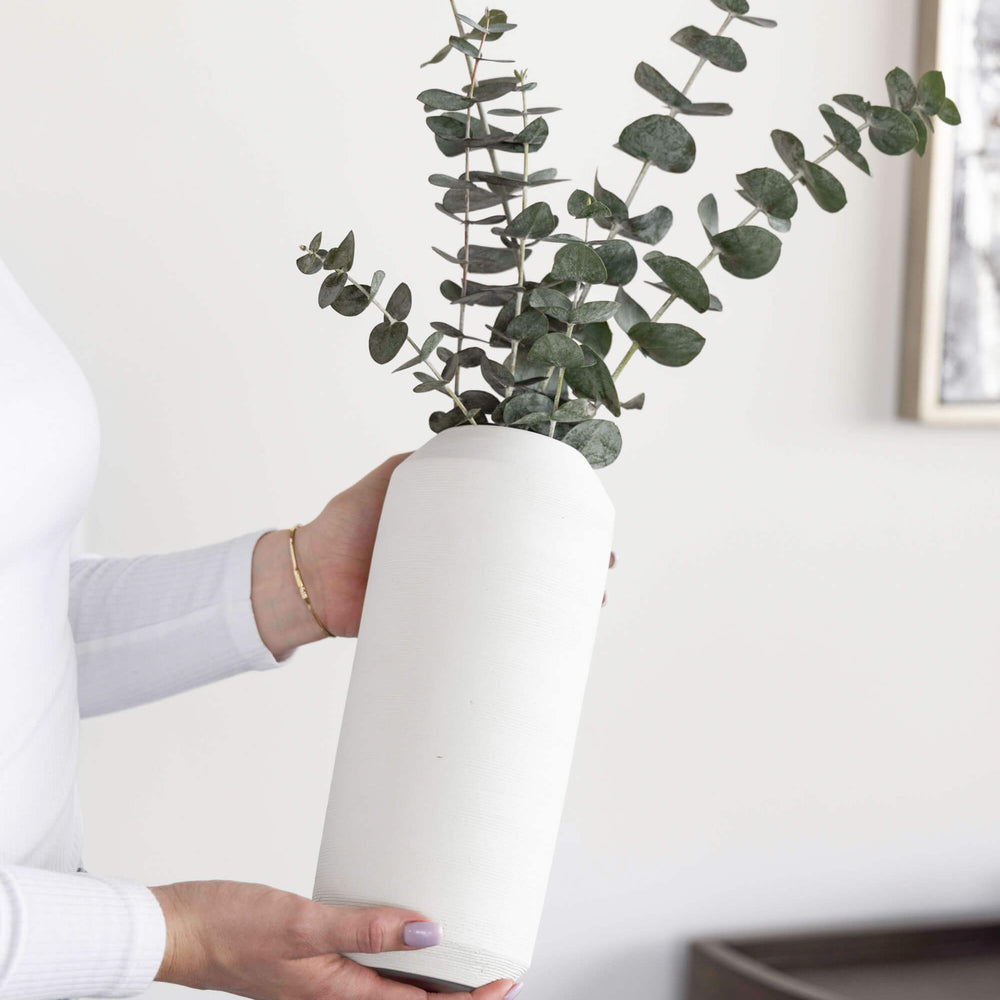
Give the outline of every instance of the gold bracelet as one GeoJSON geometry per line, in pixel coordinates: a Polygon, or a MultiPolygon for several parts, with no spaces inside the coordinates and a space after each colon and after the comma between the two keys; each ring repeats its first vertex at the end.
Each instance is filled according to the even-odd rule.
{"type": "Polygon", "coordinates": [[[332,637],[333,635],[326,627],[319,618],[314,609],[309,597],[300,572],[298,567],[294,545],[295,533],[302,524],[297,524],[290,530],[289,544],[293,573],[300,595],[317,623],[327,635],[332,637]]]}

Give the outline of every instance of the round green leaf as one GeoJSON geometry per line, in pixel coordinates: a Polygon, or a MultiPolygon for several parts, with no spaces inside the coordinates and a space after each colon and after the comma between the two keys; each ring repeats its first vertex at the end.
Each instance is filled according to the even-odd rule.
{"type": "Polygon", "coordinates": [[[564,374],[565,380],[577,395],[604,404],[614,416],[619,416],[621,411],[619,399],[615,383],[607,366],[601,357],[589,348],[584,349],[589,364],[584,367],[568,367],[564,374]]]}
{"type": "Polygon", "coordinates": [[[943,101],[938,112],[938,116],[940,120],[949,125],[956,126],[961,123],[961,115],[955,103],[951,99],[946,97],[943,101]]]}
{"type": "Polygon", "coordinates": [[[593,468],[601,468],[611,464],[620,454],[622,443],[620,431],[615,423],[606,420],[594,419],[575,424],[562,440],[567,444],[579,450],[593,468]]]}
{"type": "Polygon", "coordinates": [[[540,286],[534,289],[529,296],[529,305],[543,313],[563,322],[567,322],[572,306],[570,299],[564,294],[555,289],[540,286]]]}
{"type": "Polygon", "coordinates": [[[791,220],[798,208],[798,198],[793,186],[785,176],[773,168],[763,167],[753,169],[737,176],[741,189],[738,193],[753,206],[772,218],[783,220],[791,220]]]}
{"type": "Polygon", "coordinates": [[[723,10],[734,15],[744,15],[748,13],[749,7],[747,0],[710,0],[714,5],[723,10]]]}
{"type": "Polygon", "coordinates": [[[319,271],[323,266],[323,259],[315,253],[311,251],[296,259],[297,268],[304,274],[313,274],[319,271]]]}
{"type": "Polygon", "coordinates": [[[772,142],[779,156],[793,172],[798,173],[805,160],[805,151],[802,142],[792,133],[780,130],[772,130],[771,135],[772,142]]]}
{"type": "Polygon", "coordinates": [[[901,111],[889,107],[873,106],[868,115],[870,141],[880,151],[889,155],[902,155],[914,149],[918,141],[917,131],[909,117],[901,111]]]}
{"type": "Polygon", "coordinates": [[[844,107],[863,118],[867,119],[868,113],[872,105],[859,95],[851,94],[840,94],[833,98],[834,102],[844,107]]]}
{"type": "Polygon", "coordinates": [[[546,237],[555,230],[558,220],[552,213],[548,204],[544,202],[538,202],[528,206],[513,219],[508,228],[509,233],[520,238],[529,238],[534,239],[546,237]]]}
{"type": "Polygon", "coordinates": [[[841,116],[829,105],[825,104],[819,106],[820,111],[833,133],[836,145],[851,151],[859,151],[861,144],[861,135],[857,128],[846,119],[841,116]]]}
{"type": "Polygon", "coordinates": [[[693,137],[676,119],[661,115],[650,115],[639,119],[626,126],[619,138],[618,147],[628,154],[638,159],[651,162],[655,166],[667,172],[681,173],[689,170],[695,161],[696,149],[693,137]]]}
{"type": "Polygon", "coordinates": [[[349,270],[353,266],[355,254],[355,237],[352,230],[345,237],[337,248],[332,253],[332,257],[329,253],[323,267],[328,269],[333,268],[340,270],[349,270]]]}
{"type": "Polygon", "coordinates": [[[394,359],[407,339],[408,330],[407,323],[384,320],[372,329],[369,340],[369,351],[372,358],[377,364],[384,364],[394,359]]]}
{"type": "MultiPolygon", "coordinates": [[[[613,222],[624,223],[628,218],[628,207],[621,198],[600,184],[597,174],[595,172],[594,195],[597,200],[608,207],[611,212],[613,222]]],[[[598,220],[599,224],[607,226],[603,221],[598,220]]]]}
{"type": "Polygon", "coordinates": [[[710,34],[702,29],[692,25],[679,30],[671,37],[672,41],[723,70],[739,72],[746,68],[747,61],[744,51],[738,42],[731,37],[710,34]]]}
{"type": "Polygon", "coordinates": [[[591,323],[605,322],[613,316],[618,308],[618,303],[607,301],[596,301],[594,302],[586,302],[572,309],[569,318],[569,322],[575,325],[585,325],[591,323]]]}
{"type": "Polygon", "coordinates": [[[528,362],[536,362],[562,368],[583,366],[586,359],[581,346],[571,338],[559,333],[546,333],[535,341],[528,354],[528,362]]]}
{"type": "Polygon", "coordinates": [[[642,215],[629,218],[625,223],[620,226],[620,231],[622,235],[639,242],[649,245],[654,245],[661,241],[671,227],[673,218],[671,210],[664,206],[657,206],[642,215]]]}
{"type": "Polygon", "coordinates": [[[649,315],[643,307],[628,295],[624,288],[619,288],[615,298],[620,307],[615,315],[615,323],[627,334],[636,324],[650,321],[649,315]]]}
{"type": "Polygon", "coordinates": [[[328,275],[324,280],[320,287],[318,297],[318,305],[322,308],[332,305],[341,293],[346,285],[348,278],[347,272],[335,272],[328,275]]]}
{"type": "Polygon", "coordinates": [[[316,234],[310,242],[308,249],[311,251],[315,251],[319,249],[322,241],[322,232],[316,234]]]}
{"type": "MultiPolygon", "coordinates": [[[[848,150],[841,146],[838,146],[839,151],[850,162],[870,176],[870,168],[866,159],[860,152],[848,150]]],[[[924,128],[923,135],[926,143],[926,130],[921,121],[918,130],[918,136],[920,133],[920,129],[924,128]]],[[[922,150],[918,142],[918,150],[922,156],[922,150]]]]}
{"type": "Polygon", "coordinates": [[[450,111],[463,110],[472,106],[474,102],[467,97],[437,89],[423,90],[416,99],[424,104],[425,110],[445,110],[450,111]]]}
{"type": "Polygon", "coordinates": [[[591,283],[604,283],[607,279],[607,270],[600,256],[590,247],[582,243],[570,243],[560,248],[555,254],[551,273],[554,278],[591,283]]]}
{"type": "Polygon", "coordinates": [[[360,315],[370,303],[370,286],[361,286],[347,285],[332,303],[332,307],[338,314],[348,317],[360,315]]]}
{"type": "Polygon", "coordinates": [[[578,219],[582,219],[601,216],[610,218],[611,214],[610,209],[585,191],[577,189],[570,196],[567,203],[567,208],[571,216],[578,219]]]}
{"type": "Polygon", "coordinates": [[[596,405],[587,398],[576,398],[562,405],[552,413],[552,421],[567,423],[575,423],[593,418],[596,412],[596,405]]]}
{"type": "Polygon", "coordinates": [[[693,265],[678,257],[665,255],[656,250],[645,255],[643,259],[662,280],[671,293],[686,302],[699,312],[704,312],[709,309],[710,295],[707,284],[701,272],[693,265]]]}
{"type": "Polygon", "coordinates": [[[830,172],[823,167],[813,162],[808,162],[802,166],[802,181],[820,208],[830,213],[840,211],[846,204],[847,200],[845,191],[839,180],[830,172]]]}
{"type": "Polygon", "coordinates": [[[607,276],[604,283],[617,286],[625,285],[632,281],[637,272],[638,264],[635,251],[631,244],[624,240],[613,240],[597,245],[594,249],[605,265],[607,276]]]}
{"type": "Polygon", "coordinates": [[[410,311],[412,303],[412,298],[410,288],[404,283],[400,283],[392,294],[386,306],[386,311],[394,320],[399,321],[406,319],[410,311]]]}
{"type": "Polygon", "coordinates": [[[634,78],[637,84],[672,109],[679,111],[686,105],[691,103],[685,95],[671,84],[652,66],[644,62],[640,62],[635,69],[634,78]]]}
{"type": "Polygon", "coordinates": [[[542,393],[531,391],[524,391],[514,394],[506,401],[503,411],[503,419],[506,424],[512,424],[530,413],[552,414],[553,400],[548,396],[542,393]]]}
{"type": "Polygon", "coordinates": [[[759,277],[771,271],[779,259],[781,248],[781,241],[771,232],[760,227],[745,225],[717,234],[712,241],[714,247],[719,253],[720,263],[725,270],[735,276],[749,279],[759,277]]]}
{"type": "Polygon", "coordinates": [[[465,138],[465,124],[447,115],[440,115],[425,119],[428,128],[438,137],[449,140],[459,140],[465,138]]]}
{"type": "Polygon", "coordinates": [[[508,324],[504,331],[507,337],[513,340],[524,340],[530,343],[548,331],[548,320],[544,314],[534,309],[525,309],[522,313],[513,318],[508,324]]]}
{"type": "Polygon", "coordinates": [[[645,401],[645,393],[640,393],[626,401],[622,401],[620,405],[622,409],[642,409],[645,401]]]}
{"type": "Polygon", "coordinates": [[[573,336],[583,345],[589,348],[602,357],[606,357],[612,345],[613,337],[612,332],[607,322],[599,322],[580,325],[574,329],[573,336]]]}
{"type": "Polygon", "coordinates": [[[909,73],[897,66],[887,74],[885,81],[891,106],[896,109],[907,113],[913,108],[917,98],[917,88],[909,73]]]}
{"type": "Polygon", "coordinates": [[[672,367],[681,367],[691,362],[700,352],[705,342],[704,338],[691,328],[680,324],[669,324],[650,322],[643,322],[635,325],[628,332],[629,337],[637,343],[643,354],[660,364],[672,367]]]}
{"type": "Polygon", "coordinates": [[[937,115],[946,97],[945,81],[941,72],[936,70],[931,70],[922,75],[917,86],[917,102],[922,110],[929,116],[937,115]]]}

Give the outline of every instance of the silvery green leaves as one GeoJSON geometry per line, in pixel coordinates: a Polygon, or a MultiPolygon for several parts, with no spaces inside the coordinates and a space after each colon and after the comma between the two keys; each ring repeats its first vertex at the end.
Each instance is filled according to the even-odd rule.
{"type": "Polygon", "coordinates": [[[647,161],[662,170],[673,173],[682,173],[690,169],[694,162],[696,153],[694,139],[683,125],[674,118],[661,115],[649,115],[632,122],[621,133],[617,147],[629,155],[643,161],[647,161]]]}
{"type": "Polygon", "coordinates": [[[692,25],[679,30],[671,37],[672,41],[715,66],[728,71],[739,72],[745,69],[747,62],[745,54],[739,43],[731,37],[710,34],[702,29],[692,25]]]}
{"type": "Polygon", "coordinates": [[[749,5],[747,0],[710,0],[715,6],[725,11],[734,18],[759,27],[772,28],[778,23],[772,19],[749,16],[749,5]]]}
{"type": "Polygon", "coordinates": [[[800,180],[823,210],[830,212],[840,211],[846,204],[846,194],[840,182],[833,174],[817,163],[806,160],[803,144],[793,133],[775,129],[771,134],[773,144],[780,157],[793,172],[793,177],[800,180]]]}
{"type": "Polygon", "coordinates": [[[644,89],[662,102],[675,113],[693,116],[726,116],[732,113],[732,107],[725,103],[694,103],[670,83],[653,66],[641,61],[637,66],[634,75],[635,82],[644,89]]]}
{"type": "MultiPolygon", "coordinates": [[[[457,15],[459,20],[466,28],[461,35],[450,36],[448,43],[429,59],[421,64],[421,68],[442,62],[453,51],[457,51],[463,55],[472,58],[479,55],[478,43],[483,39],[483,32],[486,31],[485,42],[493,42],[502,37],[508,32],[514,29],[516,25],[508,22],[504,11],[497,9],[489,9],[477,22],[462,14],[457,15]]],[[[510,60],[486,60],[505,62],[510,60]]]]}

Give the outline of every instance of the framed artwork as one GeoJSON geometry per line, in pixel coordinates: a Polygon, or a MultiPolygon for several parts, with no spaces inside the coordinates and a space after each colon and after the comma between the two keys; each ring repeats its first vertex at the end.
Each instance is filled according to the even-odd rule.
{"type": "Polygon", "coordinates": [[[957,128],[937,127],[925,156],[915,161],[912,186],[901,412],[906,417],[935,424],[1000,424],[1000,0],[922,0],[918,72],[933,66],[943,70],[950,96],[959,107],[963,121],[957,128]]]}

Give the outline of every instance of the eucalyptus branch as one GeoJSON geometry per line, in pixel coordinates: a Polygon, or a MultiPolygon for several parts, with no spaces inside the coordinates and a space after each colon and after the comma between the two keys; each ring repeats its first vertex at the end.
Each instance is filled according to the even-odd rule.
{"type": "MultiPolygon", "coordinates": [[[[398,322],[377,299],[370,295],[367,289],[352,278],[347,274],[346,283],[355,287],[368,297],[370,302],[382,313],[386,320],[392,323],[398,322]]],[[[475,418],[471,416],[456,392],[446,384],[443,389],[451,396],[457,407],[469,422],[476,424],[475,418]]],[[[443,381],[441,374],[429,360],[425,358],[423,362],[438,381],[443,381]]],[[[406,341],[420,354],[422,350],[407,333],[406,341]]]]}
{"type": "MultiPolygon", "coordinates": [[[[527,237],[519,237],[518,283],[519,289],[516,295],[515,316],[520,315],[523,309],[525,256],[527,237]]],[[[525,142],[523,148],[522,193],[521,212],[525,211],[528,204],[527,200],[529,169],[529,154],[530,144],[525,142]]],[[[526,91],[521,89],[522,109],[522,131],[528,127],[528,116],[526,91]]],[[[514,338],[512,348],[510,370],[512,374],[516,373],[518,345],[518,340],[514,338]]],[[[508,386],[505,390],[505,399],[510,397],[513,387],[508,386]]],[[[522,84],[525,76],[520,75],[522,84]]],[[[504,204],[506,208],[507,203],[505,198],[504,204]]]]}
{"type": "MultiPolygon", "coordinates": [[[[475,105],[485,132],[489,132],[487,113],[482,103],[477,101],[475,105]]],[[[450,0],[450,4],[459,35],[463,36],[465,32],[454,0],[450,0]]],[[[494,174],[499,174],[500,170],[495,150],[488,148],[487,151],[494,174]]],[[[504,199],[502,206],[506,220],[509,224],[512,218],[506,199],[504,199]]],[[[473,77],[473,67],[472,58],[466,54],[465,58],[471,81],[473,77]]],[[[470,98],[475,99],[470,88],[470,98]]]]}
{"type": "MultiPolygon", "coordinates": [[[[639,346],[635,341],[630,346],[622,360],[615,370],[612,377],[616,381],[629,360],[633,357],[639,346]]],[[[657,322],[678,297],[672,293],[651,318],[651,322],[657,322]]],[[[696,267],[699,272],[703,271],[719,254],[718,249],[712,249],[696,267]]],[[[810,162],[817,165],[839,150],[840,143],[832,145],[815,160],[810,162]]],[[[747,225],[762,211],[759,207],[754,209],[733,228],[738,229],[747,225]]],[[[803,177],[801,171],[793,171],[787,178],[790,184],[803,183],[803,177]]],[[[858,128],[859,134],[868,128],[868,123],[863,123],[858,128]]]]}

